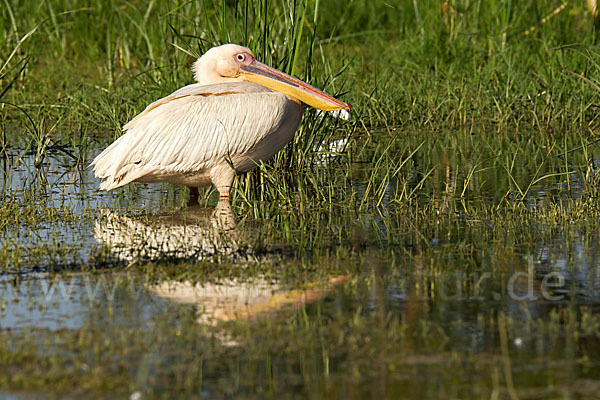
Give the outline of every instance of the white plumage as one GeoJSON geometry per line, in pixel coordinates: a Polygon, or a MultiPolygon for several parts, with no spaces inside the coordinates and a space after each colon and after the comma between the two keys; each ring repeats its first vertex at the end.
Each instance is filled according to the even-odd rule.
{"type": "Polygon", "coordinates": [[[233,165],[236,172],[246,172],[252,169],[258,161],[268,159],[291,139],[301,119],[302,108],[300,104],[289,100],[286,96],[253,83],[243,82],[235,84],[223,84],[203,86],[193,85],[184,88],[188,93],[184,95],[173,94],[153,104],[123,127],[127,134],[122,136],[97,157],[93,163],[97,177],[106,179],[101,185],[101,189],[110,190],[133,181],[148,182],[166,181],[189,186],[203,186],[208,184],[207,179],[214,179],[213,168],[227,170],[233,165]],[[223,91],[229,91],[223,95],[214,95],[223,91]]]}
{"type": "Polygon", "coordinates": [[[340,109],[349,107],[299,80],[258,62],[247,48],[235,45],[224,45],[210,50],[194,64],[198,83],[186,86],[165,97],[154,102],[123,127],[125,133],[92,161],[96,176],[104,180],[100,185],[101,189],[110,190],[132,182],[156,182],[163,181],[194,187],[214,184],[223,198],[227,198],[235,175],[253,169],[260,161],[269,159],[291,140],[301,120],[302,104],[298,99],[323,109],[340,109]]]}

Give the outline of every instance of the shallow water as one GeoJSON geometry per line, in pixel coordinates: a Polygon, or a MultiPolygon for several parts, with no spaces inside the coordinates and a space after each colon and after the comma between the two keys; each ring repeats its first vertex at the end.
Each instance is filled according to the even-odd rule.
{"type": "MultiPolygon", "coordinates": [[[[113,193],[99,192],[91,170],[74,167],[76,161],[63,151],[52,151],[39,169],[34,166],[34,155],[11,149],[2,164],[2,194],[7,221],[0,232],[3,265],[0,274],[0,354],[11,363],[4,371],[29,370],[31,386],[6,380],[7,395],[45,391],[43,382],[54,381],[52,393],[82,395],[68,384],[69,378],[98,395],[107,395],[101,382],[112,380],[119,395],[222,397],[369,397],[375,394],[391,398],[521,397],[594,397],[600,365],[600,317],[600,233],[597,222],[586,220],[557,225],[548,220],[514,221],[497,216],[442,211],[426,218],[393,207],[394,182],[389,182],[379,204],[357,211],[341,205],[308,215],[308,229],[290,213],[261,219],[240,215],[240,206],[185,207],[185,191],[162,184],[133,186],[113,193]],[[76,365],[76,368],[48,378],[49,365],[76,365]],[[19,359],[23,346],[33,343],[26,358],[19,359]],[[319,246],[311,246],[311,234],[319,240],[319,246]]],[[[527,200],[530,208],[539,207],[556,188],[535,187],[527,200]]],[[[571,197],[583,196],[586,187],[573,181],[571,197]]],[[[355,181],[360,198],[367,186],[355,181]]]]}

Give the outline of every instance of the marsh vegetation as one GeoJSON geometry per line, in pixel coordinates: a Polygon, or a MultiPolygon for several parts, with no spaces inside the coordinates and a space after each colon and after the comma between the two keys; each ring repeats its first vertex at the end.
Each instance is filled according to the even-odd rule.
{"type": "Polygon", "coordinates": [[[486,0],[389,2],[369,1],[161,1],[51,0],[36,2],[0,1],[0,396],[175,398],[216,398],[596,398],[600,373],[600,149],[598,35],[596,22],[585,1],[486,0]],[[208,48],[227,41],[249,46],[260,60],[303,79],[353,106],[349,121],[306,109],[297,137],[272,160],[236,180],[230,209],[218,208],[218,194],[210,187],[200,192],[200,207],[187,208],[188,189],[164,184],[133,184],[106,194],[87,166],[99,151],[121,134],[121,127],[149,103],[192,81],[191,63],[208,48]]]}

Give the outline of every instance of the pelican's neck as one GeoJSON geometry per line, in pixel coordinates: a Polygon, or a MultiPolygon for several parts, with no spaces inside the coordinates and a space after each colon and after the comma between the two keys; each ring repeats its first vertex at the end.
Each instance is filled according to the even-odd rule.
{"type": "Polygon", "coordinates": [[[238,78],[221,76],[218,72],[214,60],[202,58],[199,58],[193,65],[192,69],[194,72],[194,78],[199,84],[204,85],[223,83],[239,82],[243,80],[238,78]]]}
{"type": "Polygon", "coordinates": [[[304,107],[304,103],[298,99],[292,96],[285,94],[286,97],[290,100],[296,103],[302,107],[303,109],[304,107]]]}

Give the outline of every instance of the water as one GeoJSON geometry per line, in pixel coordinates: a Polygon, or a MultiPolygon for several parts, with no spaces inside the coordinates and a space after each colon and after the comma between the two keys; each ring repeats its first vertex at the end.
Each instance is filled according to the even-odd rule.
{"type": "MultiPolygon", "coordinates": [[[[89,170],[75,167],[75,160],[63,151],[50,152],[40,169],[34,166],[34,155],[11,149],[2,164],[3,227],[0,232],[2,269],[0,275],[0,360],[11,360],[5,396],[21,397],[18,388],[39,388],[51,380],[54,393],[79,395],[72,382],[98,395],[106,394],[105,382],[113,382],[113,390],[121,396],[276,397],[293,394],[303,397],[461,398],[466,397],[595,397],[599,368],[600,242],[597,222],[588,220],[554,223],[549,219],[519,219],[445,211],[424,215],[396,206],[392,200],[396,183],[390,180],[379,204],[358,211],[338,206],[302,217],[264,204],[266,218],[251,217],[223,203],[208,207],[187,206],[183,190],[159,184],[134,186],[114,193],[98,192],[98,182],[89,170]],[[14,370],[28,370],[29,385],[18,382],[14,370]]],[[[531,211],[542,204],[557,187],[535,187],[527,199],[531,211]]],[[[585,197],[585,187],[574,178],[571,190],[574,198],[585,197]]],[[[367,185],[355,182],[361,198],[367,185]]],[[[37,391],[25,390],[24,398],[37,391]]]]}

